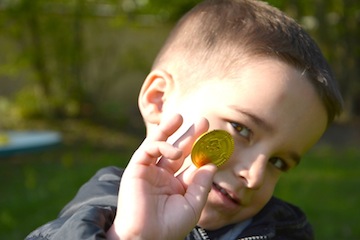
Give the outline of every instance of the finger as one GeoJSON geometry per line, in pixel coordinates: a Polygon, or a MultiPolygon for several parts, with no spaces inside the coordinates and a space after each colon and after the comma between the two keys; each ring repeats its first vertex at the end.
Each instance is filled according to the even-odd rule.
{"type": "Polygon", "coordinates": [[[173,146],[178,148],[182,150],[182,155],[180,159],[176,159],[176,160],[167,158],[164,156],[159,160],[158,166],[159,166],[168,170],[174,173],[183,165],[185,157],[189,155],[191,151],[193,144],[199,136],[203,133],[208,130],[209,126],[209,124],[208,120],[204,118],[201,118],[191,126],[185,133],[180,136],[180,138],[173,143],[173,146]]]}
{"type": "Polygon", "coordinates": [[[194,171],[193,174],[191,183],[188,185],[187,190],[184,196],[189,204],[191,205],[197,219],[200,217],[201,212],[205,205],[207,198],[212,186],[213,178],[217,169],[215,165],[211,164],[207,164],[194,171]]]}
{"type": "MultiPolygon", "coordinates": [[[[180,181],[185,188],[190,185],[193,181],[193,176],[196,171],[202,167],[199,168],[192,164],[189,166],[188,166],[181,171],[180,171],[176,174],[176,178],[180,181]]],[[[211,165],[215,166],[216,170],[217,169],[216,165],[210,163],[210,164],[205,165],[203,166],[211,165]]]]}
{"type": "Polygon", "coordinates": [[[178,129],[181,125],[183,121],[181,114],[175,114],[170,116],[169,116],[162,121],[158,127],[153,131],[148,136],[134,153],[128,165],[137,164],[149,164],[156,163],[160,156],[162,156],[162,152],[171,159],[175,159],[179,155],[178,150],[174,150],[174,148],[169,143],[165,143],[166,139],[178,129]],[[173,150],[168,150],[171,146],[173,150]],[[163,141],[165,144],[159,143],[163,141]]]}
{"type": "Polygon", "coordinates": [[[142,164],[146,165],[155,164],[161,156],[166,158],[175,160],[180,158],[182,156],[182,152],[181,150],[166,142],[161,141],[157,141],[155,142],[150,142],[139,148],[134,154],[129,164],[142,164]]]}
{"type": "Polygon", "coordinates": [[[163,120],[161,122],[154,131],[150,134],[145,141],[147,142],[152,141],[165,141],[180,127],[183,122],[183,117],[179,114],[173,114],[175,115],[168,116],[163,120]]]}

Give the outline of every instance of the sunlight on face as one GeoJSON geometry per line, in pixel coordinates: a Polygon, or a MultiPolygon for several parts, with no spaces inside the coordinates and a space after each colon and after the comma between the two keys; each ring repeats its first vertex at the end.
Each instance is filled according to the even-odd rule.
{"type": "MultiPolygon", "coordinates": [[[[214,178],[214,183],[207,202],[200,219],[199,225],[208,229],[214,229],[250,218],[257,214],[264,206],[272,196],[276,184],[282,172],[287,171],[297,165],[302,155],[321,137],[326,127],[327,115],[325,109],[310,82],[302,76],[301,72],[278,60],[262,58],[252,61],[243,66],[236,77],[221,79],[214,79],[202,80],[202,86],[183,95],[175,94],[164,104],[164,112],[171,112],[176,111],[191,119],[194,115],[206,117],[210,123],[210,129],[224,129],[231,133],[235,141],[235,151],[232,157],[227,163],[220,167],[214,178]]],[[[188,156],[185,164],[191,161],[188,156]]],[[[181,91],[179,88],[173,91],[181,91]]]]}

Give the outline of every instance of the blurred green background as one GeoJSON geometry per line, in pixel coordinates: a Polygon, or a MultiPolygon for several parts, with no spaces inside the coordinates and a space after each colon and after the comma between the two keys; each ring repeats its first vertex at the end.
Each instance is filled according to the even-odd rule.
{"type": "MultiPolygon", "coordinates": [[[[156,54],[176,20],[198,1],[191,0],[0,0],[0,131],[11,130],[45,129],[60,131],[63,136],[63,145],[44,151],[17,155],[0,158],[0,239],[22,239],[34,228],[56,217],[57,213],[74,195],[79,187],[101,167],[109,165],[125,166],[132,153],[140,143],[144,135],[144,128],[137,106],[137,94],[156,54]]],[[[360,1],[333,0],[273,0],[268,2],[284,11],[297,20],[317,41],[337,76],[345,101],[345,112],[296,170],[284,176],[277,189],[276,194],[302,207],[308,215],[315,228],[317,239],[360,239],[360,230],[357,226],[360,221],[360,211],[357,206],[360,201],[359,180],[360,164],[360,44],[360,1]]]]}

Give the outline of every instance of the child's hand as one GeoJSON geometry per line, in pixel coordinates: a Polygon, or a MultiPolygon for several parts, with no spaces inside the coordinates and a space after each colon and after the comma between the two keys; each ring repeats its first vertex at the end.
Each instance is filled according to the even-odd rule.
{"type": "Polygon", "coordinates": [[[183,163],[185,157],[189,155],[193,143],[199,135],[208,129],[208,121],[203,119],[193,125],[173,146],[165,141],[182,125],[182,118],[179,114],[161,123],[156,131],[146,139],[134,154],[128,165],[122,178],[119,194],[117,214],[113,225],[108,232],[108,238],[119,239],[183,239],[197,223],[211,187],[216,168],[214,165],[206,165],[198,169],[191,167],[186,170],[186,174],[181,174],[177,177],[173,176],[183,163]]]}

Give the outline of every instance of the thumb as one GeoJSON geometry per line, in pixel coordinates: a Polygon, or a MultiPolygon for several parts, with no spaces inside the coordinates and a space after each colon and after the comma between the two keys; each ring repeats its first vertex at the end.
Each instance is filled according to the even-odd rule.
{"type": "Polygon", "coordinates": [[[216,172],[217,168],[214,164],[207,164],[194,171],[193,174],[191,183],[188,185],[187,190],[184,196],[192,207],[196,218],[198,220],[207,200],[207,198],[212,186],[213,178],[216,172]]]}

